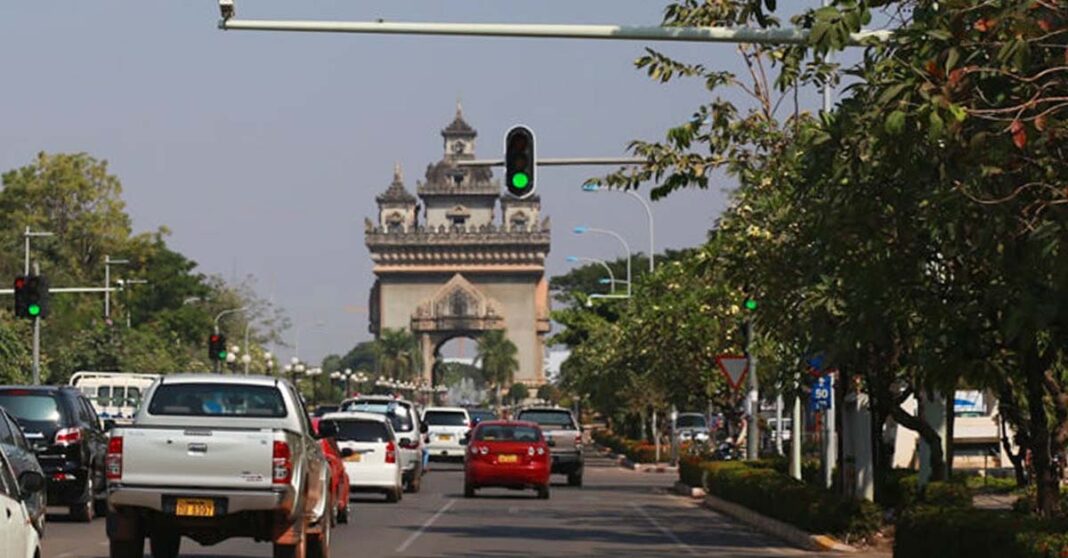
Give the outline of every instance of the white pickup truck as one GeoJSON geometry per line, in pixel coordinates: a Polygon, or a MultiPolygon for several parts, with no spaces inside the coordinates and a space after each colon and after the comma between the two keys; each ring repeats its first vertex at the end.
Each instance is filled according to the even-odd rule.
{"type": "MultiPolygon", "coordinates": [[[[143,558],[146,536],[154,558],[176,558],[182,535],[208,546],[236,536],[273,542],[273,557],[326,557],[329,553],[332,502],[328,467],[300,397],[287,380],[269,377],[192,374],[163,377],[150,387],[130,426],[112,429],[106,460],[109,510],[107,524],[111,558],[143,558]]],[[[336,435],[334,424],[320,425],[320,436],[336,435]]]]}

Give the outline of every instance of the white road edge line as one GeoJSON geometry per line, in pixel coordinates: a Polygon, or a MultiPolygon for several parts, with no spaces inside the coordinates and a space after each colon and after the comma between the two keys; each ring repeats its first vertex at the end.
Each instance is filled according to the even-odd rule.
{"type": "Polygon", "coordinates": [[[395,553],[404,553],[410,545],[414,543],[423,533],[429,527],[442,515],[446,512],[456,503],[456,499],[450,499],[416,531],[411,534],[403,543],[396,548],[395,553]]]}
{"type": "Polygon", "coordinates": [[[642,506],[636,503],[631,503],[631,506],[636,510],[651,524],[662,533],[675,543],[678,548],[689,554],[695,554],[694,549],[679,539],[677,535],[662,525],[654,518],[644,510],[642,506]]]}

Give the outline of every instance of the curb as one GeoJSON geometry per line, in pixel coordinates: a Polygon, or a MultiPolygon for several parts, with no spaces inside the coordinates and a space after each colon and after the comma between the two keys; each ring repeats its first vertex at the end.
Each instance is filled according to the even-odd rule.
{"type": "Polygon", "coordinates": [[[772,518],[767,517],[742,506],[711,495],[705,495],[702,503],[704,507],[731,517],[760,531],[778,538],[802,550],[848,552],[857,552],[857,548],[841,542],[827,535],[813,535],[796,527],[772,518]]]}
{"type": "Polygon", "coordinates": [[[625,468],[638,472],[651,473],[676,473],[678,468],[662,463],[651,464],[635,463],[625,456],[621,454],[615,456],[618,465],[625,468]]]}
{"type": "Polygon", "coordinates": [[[674,491],[679,495],[696,499],[701,499],[705,497],[706,493],[704,489],[700,487],[692,487],[680,481],[676,481],[674,485],[674,491]]]}

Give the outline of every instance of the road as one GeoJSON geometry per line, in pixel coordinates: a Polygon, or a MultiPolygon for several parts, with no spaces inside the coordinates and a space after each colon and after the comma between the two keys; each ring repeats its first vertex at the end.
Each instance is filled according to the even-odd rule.
{"type": "MultiPolygon", "coordinates": [[[[476,499],[463,499],[461,465],[434,463],[420,494],[407,494],[399,504],[386,504],[376,496],[356,496],[352,524],[338,526],[333,535],[334,556],[382,557],[386,556],[437,557],[483,556],[502,557],[596,556],[635,557],[692,556],[741,557],[820,556],[794,549],[695,505],[692,501],[667,493],[674,475],[635,472],[618,468],[604,458],[589,458],[583,489],[555,484],[549,501],[535,499],[533,492],[513,492],[505,490],[482,490],[476,499]]],[[[50,517],[44,542],[44,558],[107,557],[107,541],[102,518],[90,524],[69,523],[59,515],[50,517]]],[[[235,539],[209,548],[183,538],[182,556],[247,557],[272,555],[268,544],[235,539]]]]}

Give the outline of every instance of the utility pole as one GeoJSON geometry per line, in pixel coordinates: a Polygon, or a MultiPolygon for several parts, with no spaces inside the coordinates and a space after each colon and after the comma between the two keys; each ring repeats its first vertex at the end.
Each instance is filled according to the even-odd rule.
{"type": "MultiPolygon", "coordinates": [[[[835,374],[828,371],[830,382],[830,404],[825,413],[823,460],[824,465],[823,470],[825,487],[829,489],[833,484],[833,473],[837,458],[836,421],[836,408],[835,401],[836,381],[835,374]]],[[[823,111],[829,115],[833,107],[833,92],[829,79],[823,83],[822,93],[823,111]]],[[[830,5],[830,0],[822,0],[821,4],[824,8],[830,5]]],[[[828,53],[826,61],[831,62],[831,57],[828,53]]]]}
{"type": "MultiPolygon", "coordinates": [[[[125,265],[130,262],[127,260],[112,260],[109,255],[105,255],[104,266],[105,264],[105,274],[104,287],[106,288],[110,287],[110,265],[125,265]]],[[[110,292],[105,289],[104,313],[105,322],[109,325],[111,325],[110,314],[110,292]]]]}
{"type": "Polygon", "coordinates": [[[804,430],[802,424],[802,414],[801,409],[802,401],[800,395],[800,382],[798,377],[795,381],[795,393],[794,402],[792,410],[791,445],[790,475],[797,480],[802,480],[802,439],[804,430]]]}

